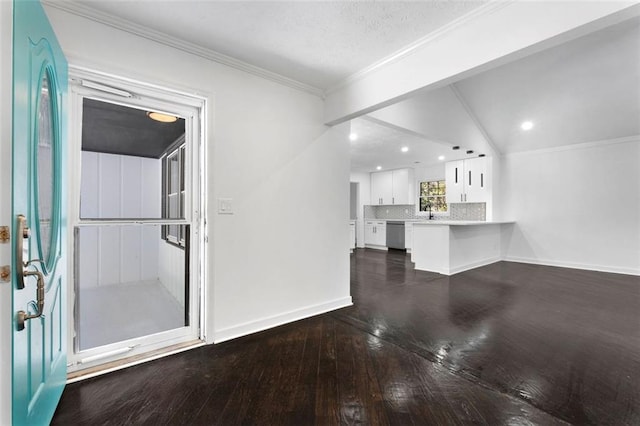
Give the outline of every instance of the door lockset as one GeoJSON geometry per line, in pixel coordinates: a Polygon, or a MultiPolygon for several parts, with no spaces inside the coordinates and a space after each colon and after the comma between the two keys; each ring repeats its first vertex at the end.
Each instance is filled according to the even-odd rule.
{"type": "Polygon", "coordinates": [[[32,270],[26,269],[34,263],[42,263],[41,259],[34,259],[27,262],[23,262],[24,250],[24,240],[30,238],[30,230],[26,225],[26,217],[23,215],[18,215],[16,246],[16,259],[17,289],[24,289],[25,285],[24,281],[25,277],[35,276],[37,280],[36,291],[36,313],[30,314],[22,310],[17,312],[17,327],[18,331],[24,330],[26,321],[32,319],[37,318],[42,316],[44,311],[45,295],[45,282],[44,275],[37,269],[32,270]]]}

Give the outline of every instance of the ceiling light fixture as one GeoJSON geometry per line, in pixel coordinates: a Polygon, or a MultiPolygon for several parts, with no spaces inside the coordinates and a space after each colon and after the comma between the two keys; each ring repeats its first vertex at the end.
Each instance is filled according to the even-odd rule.
{"type": "Polygon", "coordinates": [[[382,166],[378,166],[377,165],[376,170],[381,170],[382,168],[382,166]]]}
{"type": "Polygon", "coordinates": [[[401,148],[401,152],[405,153],[409,151],[409,148],[405,146],[401,148]]]}
{"type": "Polygon", "coordinates": [[[167,123],[171,123],[176,122],[178,118],[175,116],[167,114],[156,112],[147,112],[147,116],[152,119],[159,122],[167,123]]]}
{"type": "Polygon", "coordinates": [[[445,156],[444,155],[440,155],[438,158],[438,160],[442,161],[445,160],[445,156]]]}
{"type": "Polygon", "coordinates": [[[521,125],[521,129],[526,131],[531,130],[534,126],[533,122],[529,121],[524,121],[521,125]]]}
{"type": "Polygon", "coordinates": [[[358,135],[355,133],[351,133],[349,136],[349,140],[352,141],[354,141],[358,139],[358,135]]]}

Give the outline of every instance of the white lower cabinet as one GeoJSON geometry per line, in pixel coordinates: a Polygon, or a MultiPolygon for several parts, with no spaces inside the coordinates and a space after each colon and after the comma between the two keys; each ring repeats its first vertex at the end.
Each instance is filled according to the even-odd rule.
{"type": "Polygon", "coordinates": [[[386,222],[384,221],[367,220],[365,223],[365,245],[369,246],[386,247],[386,222]]]}

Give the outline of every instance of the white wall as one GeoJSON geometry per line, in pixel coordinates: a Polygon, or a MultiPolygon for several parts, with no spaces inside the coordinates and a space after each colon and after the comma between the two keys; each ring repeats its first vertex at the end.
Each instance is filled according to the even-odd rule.
{"type": "Polygon", "coordinates": [[[159,260],[157,274],[159,281],[163,285],[183,308],[185,305],[185,250],[161,240],[158,247],[158,256],[159,260]]]}
{"type": "Polygon", "coordinates": [[[518,222],[503,235],[503,249],[508,260],[635,274],[640,274],[640,138],[624,143],[595,144],[568,147],[556,150],[535,151],[505,156],[503,162],[503,186],[505,218],[513,218],[518,222]]]}
{"type": "Polygon", "coordinates": [[[364,248],[364,205],[371,205],[370,196],[370,173],[355,172],[351,172],[350,177],[350,182],[359,183],[358,188],[358,202],[357,211],[356,234],[357,247],[364,248]]]}
{"type": "MultiPolygon", "coordinates": [[[[156,159],[82,151],[82,165],[80,213],[82,218],[158,218],[161,214],[161,161],[156,159]]],[[[79,288],[90,288],[96,286],[157,280],[159,268],[158,258],[160,244],[167,244],[161,240],[160,226],[102,226],[98,227],[81,227],[79,237],[79,288]]]]}
{"type": "Polygon", "coordinates": [[[208,231],[208,281],[206,285],[208,307],[207,340],[219,341],[350,304],[348,246],[349,182],[348,125],[327,130],[323,123],[323,101],[319,98],[116,29],[48,7],[47,12],[70,63],[208,96],[207,137],[208,231]],[[232,198],[234,215],[216,215],[217,198],[232,198]]]}
{"type": "Polygon", "coordinates": [[[437,180],[445,180],[445,161],[425,167],[419,168],[414,168],[415,184],[416,191],[419,191],[419,183],[421,182],[437,180]]]}
{"type": "Polygon", "coordinates": [[[81,218],[161,218],[161,159],[148,158],[82,151],[82,165],[80,214],[81,218]]]}
{"type": "MultiPolygon", "coordinates": [[[[0,142],[0,200],[11,200],[11,152],[12,130],[12,63],[10,59],[12,55],[12,2],[0,1],[0,142]]],[[[11,343],[12,322],[11,303],[11,285],[7,283],[0,283],[0,343],[0,396],[0,425],[11,425],[11,354],[12,350],[11,343]]],[[[0,202],[0,226],[8,226],[12,223],[11,216],[11,204],[7,202],[0,202]]],[[[11,264],[11,244],[0,244],[0,266],[11,264]]]]}

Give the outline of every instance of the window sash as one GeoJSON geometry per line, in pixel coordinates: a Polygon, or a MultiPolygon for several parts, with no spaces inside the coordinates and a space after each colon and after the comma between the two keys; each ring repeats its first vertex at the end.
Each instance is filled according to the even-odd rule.
{"type": "Polygon", "coordinates": [[[439,180],[437,181],[430,181],[420,182],[420,200],[419,211],[424,212],[429,211],[429,204],[431,207],[431,212],[448,212],[448,206],[446,202],[446,180],[439,180]]]}
{"type": "MultiPolygon", "coordinates": [[[[170,219],[184,219],[185,215],[185,173],[186,145],[184,142],[166,154],[163,158],[162,173],[163,171],[163,192],[162,196],[163,206],[163,212],[166,217],[170,219]]],[[[185,225],[175,224],[162,226],[162,239],[166,240],[167,242],[178,246],[184,248],[186,230],[185,225]]]]}

